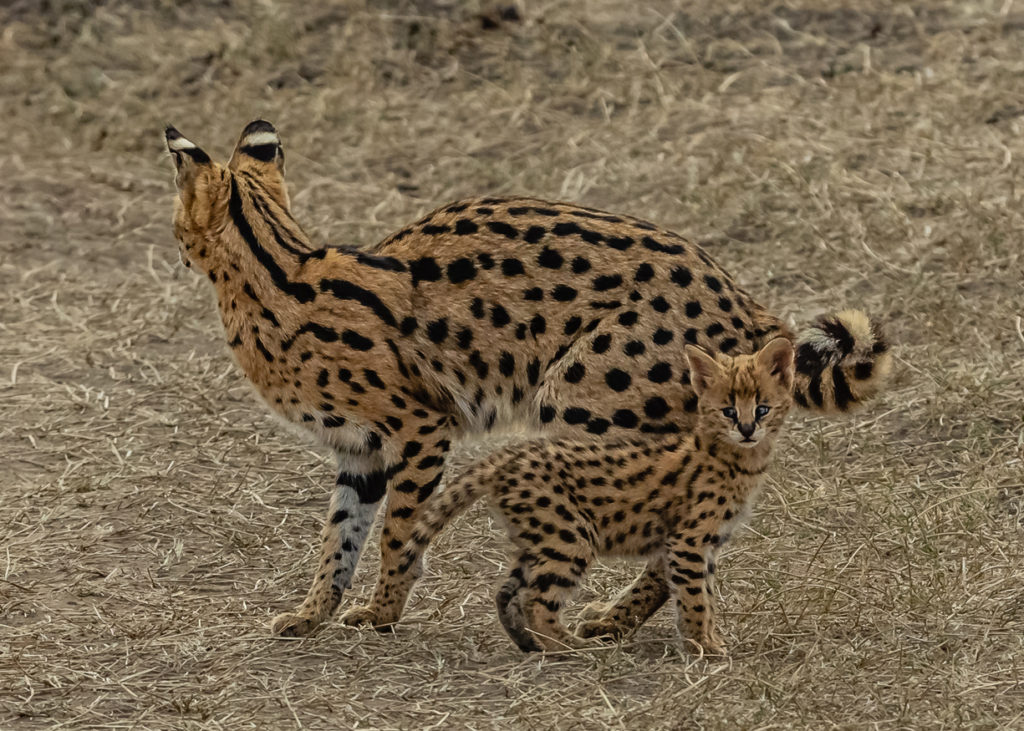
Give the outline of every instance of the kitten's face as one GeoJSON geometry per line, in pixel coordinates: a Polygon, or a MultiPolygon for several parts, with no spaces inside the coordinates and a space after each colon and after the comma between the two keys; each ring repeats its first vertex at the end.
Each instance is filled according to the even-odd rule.
{"type": "Polygon", "coordinates": [[[793,350],[791,342],[784,338],[776,338],[754,355],[733,357],[720,356],[716,360],[699,348],[687,347],[687,356],[691,370],[691,381],[699,399],[698,408],[700,432],[742,448],[753,448],[778,432],[792,403],[793,365],[793,350]]]}

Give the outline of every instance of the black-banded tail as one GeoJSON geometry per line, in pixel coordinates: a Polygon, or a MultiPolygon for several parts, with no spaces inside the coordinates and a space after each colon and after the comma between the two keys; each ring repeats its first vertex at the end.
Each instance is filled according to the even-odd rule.
{"type": "Polygon", "coordinates": [[[860,310],[845,310],[840,312],[822,316],[809,328],[801,333],[796,340],[794,399],[799,406],[816,412],[832,414],[850,411],[878,395],[885,386],[892,368],[892,358],[889,345],[877,324],[860,310]]]}
{"type": "Polygon", "coordinates": [[[480,470],[471,469],[426,502],[422,514],[405,546],[399,570],[403,574],[419,561],[432,539],[446,527],[452,520],[471,506],[486,490],[484,483],[476,478],[480,470]]]}

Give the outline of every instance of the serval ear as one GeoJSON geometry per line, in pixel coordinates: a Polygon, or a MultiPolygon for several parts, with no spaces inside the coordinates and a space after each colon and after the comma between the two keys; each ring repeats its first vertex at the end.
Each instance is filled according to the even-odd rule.
{"type": "Polygon", "coordinates": [[[263,120],[257,120],[248,124],[243,131],[227,167],[232,171],[246,173],[256,176],[263,185],[264,189],[286,210],[291,208],[284,180],[284,153],[278,133],[272,124],[263,120]]]}
{"type": "Polygon", "coordinates": [[[228,165],[231,170],[236,171],[245,168],[264,173],[274,169],[283,177],[284,171],[284,153],[278,133],[272,124],[263,120],[257,120],[248,124],[243,131],[228,165]]]}
{"type": "Polygon", "coordinates": [[[165,138],[167,147],[172,156],[176,172],[175,182],[180,194],[192,186],[200,169],[213,163],[207,153],[185,137],[173,126],[168,126],[165,131],[165,138]]]}
{"type": "Polygon", "coordinates": [[[777,337],[766,344],[755,356],[757,365],[765,370],[788,390],[792,389],[794,378],[794,349],[791,341],[783,337],[777,337]]]}
{"type": "Polygon", "coordinates": [[[693,345],[687,345],[684,350],[690,369],[691,385],[699,398],[711,383],[722,375],[722,369],[719,363],[703,349],[693,345]]]}

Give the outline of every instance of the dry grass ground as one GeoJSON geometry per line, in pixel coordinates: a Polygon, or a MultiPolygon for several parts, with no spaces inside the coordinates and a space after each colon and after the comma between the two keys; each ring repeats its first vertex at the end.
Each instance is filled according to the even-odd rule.
{"type": "MultiPolygon", "coordinates": [[[[524,1],[515,8],[440,0],[335,3],[231,0],[210,3],[13,0],[0,9],[0,565],[0,728],[144,728],[1007,728],[1024,726],[1024,258],[1023,254],[1024,8],[1012,0],[868,0],[524,1]],[[666,611],[623,645],[561,659],[520,655],[501,632],[491,605],[505,545],[479,508],[444,537],[395,637],[331,625],[305,642],[270,639],[268,618],[298,601],[306,587],[332,467],[265,414],[228,358],[207,285],[179,267],[170,229],[172,174],[159,134],[167,121],[224,157],[244,124],[258,115],[272,119],[283,132],[296,213],[318,240],[369,244],[441,202],[466,194],[524,192],[637,214],[696,237],[761,300],[801,322],[815,312],[855,303],[886,319],[899,349],[899,374],[887,398],[851,421],[795,417],[757,515],[724,559],[722,587],[729,663],[696,662],[679,653],[666,611]]],[[[609,594],[632,577],[633,565],[597,568],[582,599],[609,594]]],[[[370,546],[349,600],[368,594],[378,561],[370,546]]]]}

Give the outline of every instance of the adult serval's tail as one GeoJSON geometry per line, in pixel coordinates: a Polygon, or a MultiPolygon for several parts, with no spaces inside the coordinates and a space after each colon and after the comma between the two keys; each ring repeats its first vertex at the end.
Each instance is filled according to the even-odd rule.
{"type": "Polygon", "coordinates": [[[794,399],[799,406],[818,413],[831,414],[848,412],[875,397],[884,387],[892,368],[892,357],[889,346],[877,323],[859,310],[846,310],[819,317],[811,327],[801,332],[796,341],[794,399]]]}

